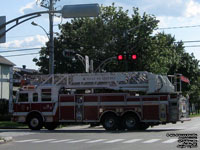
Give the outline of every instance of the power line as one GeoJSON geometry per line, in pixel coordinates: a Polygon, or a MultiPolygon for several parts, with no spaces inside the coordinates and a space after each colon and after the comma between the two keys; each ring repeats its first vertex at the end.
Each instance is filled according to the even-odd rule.
{"type": "Polygon", "coordinates": [[[28,35],[16,36],[9,36],[6,38],[12,38],[25,37],[30,37],[38,35],[43,36],[43,35],[47,36],[44,34],[37,34],[35,35],[28,35]]]}
{"type": "Polygon", "coordinates": [[[36,45],[40,47],[35,47],[35,45],[29,45],[27,46],[13,47],[6,47],[0,46],[0,49],[5,49],[3,50],[8,49],[21,49],[34,48],[40,48],[46,46],[44,45],[36,45]]]}
{"type": "Polygon", "coordinates": [[[200,42],[200,40],[197,40],[193,41],[183,41],[173,42],[176,43],[181,43],[179,42],[186,43],[196,43],[200,42]]]}
{"type": "Polygon", "coordinates": [[[0,51],[0,53],[7,53],[12,52],[23,51],[27,51],[38,50],[42,48],[30,48],[28,49],[17,49],[6,51],[0,51]]]}
{"type": "Polygon", "coordinates": [[[25,54],[13,55],[1,56],[4,57],[9,57],[22,56],[29,55],[40,54],[38,53],[27,53],[29,54],[25,54]]]}
{"type": "Polygon", "coordinates": [[[189,28],[200,27],[200,25],[194,25],[192,26],[181,26],[173,27],[159,28],[157,29],[159,30],[172,29],[186,28],[189,28]]]}
{"type": "Polygon", "coordinates": [[[195,43],[200,42],[200,40],[195,40],[197,41],[181,41],[184,43],[195,43]]]}
{"type": "Polygon", "coordinates": [[[186,47],[200,47],[200,45],[190,45],[188,46],[183,46],[186,47]]]}

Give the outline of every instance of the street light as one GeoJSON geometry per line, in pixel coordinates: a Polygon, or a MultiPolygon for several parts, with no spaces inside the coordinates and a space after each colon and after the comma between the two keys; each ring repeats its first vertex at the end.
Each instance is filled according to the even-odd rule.
{"type": "MultiPolygon", "coordinates": [[[[81,4],[79,5],[64,5],[63,8],[57,13],[61,13],[63,18],[67,18],[82,17],[96,17],[98,16],[100,12],[100,8],[98,4],[81,4]]],[[[50,74],[54,74],[54,45],[53,28],[53,13],[49,12],[49,35],[43,27],[33,22],[31,23],[32,25],[41,27],[47,35],[49,40],[49,53],[50,51],[49,60],[49,72],[50,74]]],[[[53,2],[54,1],[50,0],[50,3],[49,10],[53,12],[54,11],[53,6],[53,2]]],[[[87,62],[86,69],[87,67],[86,72],[88,72],[88,64],[87,62]]]]}
{"type": "MultiPolygon", "coordinates": [[[[43,26],[42,28],[42,26],[38,24],[33,21],[33,22],[30,23],[34,26],[37,26],[41,28],[45,33],[48,38],[49,42],[50,40],[50,36],[46,30],[45,30],[43,26]]],[[[50,58],[52,56],[49,55],[49,72],[51,75],[52,71],[51,73],[52,64],[52,60],[50,58]]],[[[50,53],[50,47],[49,49],[49,53],[50,53]]]]}
{"type": "Polygon", "coordinates": [[[37,26],[41,28],[46,34],[49,40],[50,38],[48,33],[44,28],[43,26],[42,28],[42,26],[38,24],[33,21],[33,22],[30,23],[34,26],[37,26]]]}
{"type": "Polygon", "coordinates": [[[39,17],[43,14],[49,14],[49,35],[43,27],[33,22],[32,25],[41,27],[48,36],[49,42],[50,60],[49,65],[51,66],[49,70],[50,75],[51,74],[54,74],[54,46],[53,27],[53,19],[54,13],[58,13],[62,14],[62,17],[65,18],[87,17],[96,17],[98,16],[100,12],[100,8],[98,4],[91,4],[71,5],[64,5],[62,9],[60,10],[56,10],[53,8],[54,2],[53,4],[53,0],[49,0],[49,4],[48,11],[41,11],[28,14],[21,16],[6,22],[6,20],[5,16],[0,16],[0,43],[5,43],[6,39],[6,33],[15,27],[29,20],[39,17]],[[12,23],[16,23],[7,29],[6,28],[7,25],[12,23]]]}
{"type": "Polygon", "coordinates": [[[76,53],[74,50],[69,50],[67,49],[63,51],[63,56],[66,57],[75,57],[76,56],[82,63],[85,69],[85,70],[87,73],[91,71],[92,73],[93,71],[93,60],[90,61],[90,64],[89,62],[89,58],[86,54],[85,57],[85,58],[81,55],[76,53]]]}
{"type": "Polygon", "coordinates": [[[99,15],[100,11],[100,9],[99,4],[81,4],[77,5],[64,5],[61,11],[62,17],[64,18],[68,18],[83,17],[97,17],[99,15]]]}

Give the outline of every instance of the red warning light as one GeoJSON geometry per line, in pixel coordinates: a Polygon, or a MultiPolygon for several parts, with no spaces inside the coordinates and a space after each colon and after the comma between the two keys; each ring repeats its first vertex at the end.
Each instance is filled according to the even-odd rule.
{"type": "Polygon", "coordinates": [[[119,60],[123,60],[123,55],[118,55],[117,58],[119,60]]]}
{"type": "Polygon", "coordinates": [[[137,59],[137,55],[133,54],[132,56],[132,60],[136,60],[137,59]]]}

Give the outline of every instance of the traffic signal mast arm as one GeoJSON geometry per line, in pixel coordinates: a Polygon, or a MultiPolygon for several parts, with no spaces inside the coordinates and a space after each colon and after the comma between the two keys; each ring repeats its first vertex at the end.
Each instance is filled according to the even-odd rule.
{"type": "Polygon", "coordinates": [[[30,76],[30,80],[32,85],[36,85],[36,87],[40,86],[49,85],[53,85],[70,89],[111,89],[115,90],[132,91],[139,91],[144,92],[148,94],[157,93],[174,93],[175,89],[171,82],[168,80],[167,76],[157,75],[152,73],[146,72],[115,72],[111,73],[92,73],[70,74],[64,74],[46,75],[42,75],[30,76]]]}

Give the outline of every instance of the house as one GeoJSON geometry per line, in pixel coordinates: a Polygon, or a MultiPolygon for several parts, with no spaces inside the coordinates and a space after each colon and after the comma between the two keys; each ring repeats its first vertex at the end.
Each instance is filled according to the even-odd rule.
{"type": "Polygon", "coordinates": [[[12,97],[12,84],[9,82],[12,81],[13,75],[13,67],[15,64],[10,61],[2,56],[0,56],[0,100],[3,99],[10,100],[8,99],[12,97]]]}

